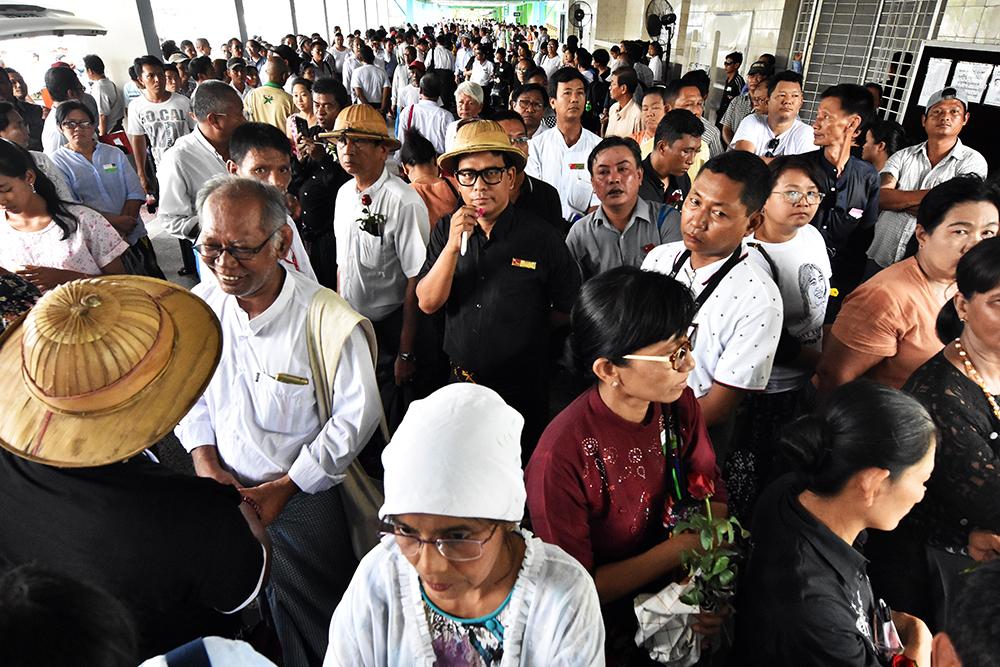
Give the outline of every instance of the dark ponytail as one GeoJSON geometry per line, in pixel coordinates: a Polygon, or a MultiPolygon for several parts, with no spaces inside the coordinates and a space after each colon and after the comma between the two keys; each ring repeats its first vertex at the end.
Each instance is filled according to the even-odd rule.
{"type": "Polygon", "coordinates": [[[7,140],[0,140],[0,174],[10,178],[24,179],[29,170],[35,174],[34,190],[45,202],[47,211],[55,223],[62,231],[64,240],[75,233],[78,222],[76,218],[68,209],[65,203],[59,198],[54,184],[36,164],[31,154],[23,148],[7,140]]]}
{"type": "MultiPolygon", "coordinates": [[[[958,290],[967,300],[972,298],[974,294],[988,292],[1000,285],[1000,238],[995,237],[981,241],[970,250],[959,260],[956,272],[956,279],[958,290]]],[[[953,300],[949,300],[940,311],[936,323],[936,330],[938,337],[945,345],[961,336],[964,324],[959,317],[953,300]]]]}
{"type": "Polygon", "coordinates": [[[896,389],[867,381],[856,381],[838,388],[817,412],[799,418],[784,430],[780,445],[781,452],[788,464],[804,478],[806,489],[822,496],[836,495],[855,474],[867,468],[888,469],[891,480],[923,458],[935,437],[935,426],[930,416],[916,399],[896,389]]]}

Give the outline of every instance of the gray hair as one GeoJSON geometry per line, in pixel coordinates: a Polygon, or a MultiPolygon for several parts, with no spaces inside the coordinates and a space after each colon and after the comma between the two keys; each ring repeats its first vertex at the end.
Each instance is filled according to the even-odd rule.
{"type": "Polygon", "coordinates": [[[242,113],[242,105],[239,93],[229,85],[221,81],[211,80],[202,82],[198,85],[191,101],[192,112],[198,121],[205,121],[210,113],[222,114],[232,111],[234,107],[239,107],[242,113]]]}
{"type": "MultiPolygon", "coordinates": [[[[244,200],[249,197],[255,198],[261,204],[262,212],[260,227],[271,236],[287,223],[287,213],[285,195],[273,186],[257,179],[220,174],[206,181],[197,194],[196,205],[199,219],[203,219],[208,201],[223,198],[229,200],[244,200]]],[[[275,244],[281,242],[275,237],[275,244]]]]}
{"type": "Polygon", "coordinates": [[[460,95],[465,95],[475,100],[480,104],[483,104],[484,100],[484,90],[479,84],[469,81],[464,81],[458,85],[455,91],[455,99],[457,100],[460,95]]]}

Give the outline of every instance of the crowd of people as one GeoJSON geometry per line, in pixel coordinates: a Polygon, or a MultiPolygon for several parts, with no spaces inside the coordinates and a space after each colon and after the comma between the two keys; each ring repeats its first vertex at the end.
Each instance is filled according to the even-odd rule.
{"type": "Polygon", "coordinates": [[[718,106],[708,71],[676,72],[660,44],[632,41],[589,51],[572,34],[562,45],[541,26],[445,23],[365,31],[227,42],[217,59],[207,39],[163,42],[162,53],[137,56],[123,86],[110,80],[98,55],[48,69],[41,96],[13,70],[0,71],[0,385],[8,399],[0,429],[0,664],[9,665],[649,665],[649,646],[636,644],[635,597],[683,580],[686,557],[713,548],[684,525],[701,508],[750,528],[749,542],[729,536],[739,565],[731,604],[694,613],[686,640],[712,646],[699,665],[1000,665],[1000,404],[1000,190],[984,157],[959,138],[972,117],[962,88],[936,90],[921,111],[924,139],[883,118],[879,84],[839,83],[820,93],[815,118],[803,118],[802,67],[779,70],[775,55],[726,54],[718,106]],[[192,291],[166,281],[145,226],[152,221],[179,241],[192,291]]]}

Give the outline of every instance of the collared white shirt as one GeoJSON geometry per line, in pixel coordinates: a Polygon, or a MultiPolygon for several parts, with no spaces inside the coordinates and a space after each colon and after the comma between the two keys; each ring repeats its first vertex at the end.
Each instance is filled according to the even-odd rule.
{"type": "Polygon", "coordinates": [[[214,176],[227,173],[225,161],[197,128],[193,132],[178,139],[171,148],[164,153],[157,170],[160,189],[159,210],[156,218],[166,231],[176,237],[196,240],[199,229],[199,224],[196,206],[197,193],[207,180],[214,176]]]}
{"type": "Polygon", "coordinates": [[[494,74],[494,66],[492,62],[488,60],[481,62],[478,59],[473,62],[469,79],[472,82],[484,87],[491,82],[494,74]]]}
{"type": "Polygon", "coordinates": [[[568,147],[560,130],[556,127],[553,132],[537,133],[530,141],[529,158],[524,172],[547,182],[558,190],[562,205],[563,217],[568,220],[575,215],[584,215],[589,207],[599,203],[594,193],[587,164],[590,153],[602,138],[583,127],[580,137],[574,146],[568,147]]]}
{"type": "Polygon", "coordinates": [[[244,103],[246,99],[253,91],[255,88],[245,81],[243,92],[236,88],[236,86],[231,83],[229,85],[240,95],[241,99],[244,103]]]}
{"type": "Polygon", "coordinates": [[[352,101],[356,101],[353,94],[352,81],[353,71],[361,66],[362,64],[354,55],[351,51],[346,57],[343,63],[342,72],[342,83],[351,95],[352,101]]]}
{"type": "Polygon", "coordinates": [[[364,94],[366,99],[369,103],[377,105],[381,103],[383,88],[391,88],[391,84],[384,68],[368,64],[364,64],[353,71],[351,77],[351,91],[353,95],[355,88],[360,88],[364,94]]]}
{"type": "Polygon", "coordinates": [[[392,84],[391,101],[393,109],[398,110],[402,109],[409,101],[404,103],[402,96],[407,88],[415,90],[419,99],[419,87],[410,85],[408,66],[400,66],[395,69],[392,78],[392,84]]]}
{"type": "Polygon", "coordinates": [[[796,155],[816,150],[813,128],[796,117],[792,125],[781,134],[775,135],[768,122],[767,116],[755,113],[743,119],[736,131],[731,143],[734,144],[739,141],[746,141],[753,145],[755,155],[764,156],[768,152],[773,157],[785,155],[796,155]],[[778,140],[777,148],[769,149],[768,145],[774,139],[778,140]]]}
{"type": "MultiPolygon", "coordinates": [[[[930,189],[958,175],[977,174],[985,179],[989,166],[981,153],[966,146],[958,138],[954,147],[945,157],[932,167],[927,154],[927,142],[899,150],[890,157],[879,175],[889,174],[896,178],[896,189],[907,191],[930,189]]],[[[886,267],[902,259],[916,225],[916,217],[905,211],[884,210],[880,214],[876,223],[874,239],[866,255],[881,266],[886,267]]]]}
{"type": "MultiPolygon", "coordinates": [[[[750,248],[742,247],[743,259],[725,276],[693,319],[699,326],[697,340],[693,353],[696,364],[689,377],[688,384],[699,398],[707,394],[715,382],[736,389],[759,391],[767,387],[783,322],[783,306],[780,292],[768,272],[753,259],[748,259],[750,248]]],[[[711,277],[724,265],[728,257],[694,270],[688,257],[676,275],[677,280],[690,288],[694,297],[699,295],[711,277]]],[[[678,256],[686,250],[682,241],[660,246],[649,252],[641,268],[669,275],[678,256]]]]}
{"type": "Polygon", "coordinates": [[[306,317],[313,295],[322,287],[294,272],[285,272],[284,284],[275,302],[251,321],[234,297],[203,283],[192,291],[203,298],[219,319],[223,334],[222,358],[207,388],[189,413],[180,422],[175,432],[187,452],[204,445],[216,445],[223,464],[244,484],[257,485],[280,478],[286,473],[303,492],[318,493],[342,481],[346,469],[374,433],[380,418],[381,405],[368,343],[361,326],[355,327],[344,343],[331,389],[331,419],[321,424],[315,397],[315,383],[309,357],[306,317]],[[276,381],[278,374],[305,379],[308,384],[302,385],[276,381]]]}
{"type": "Polygon", "coordinates": [[[607,128],[605,132],[605,137],[613,136],[630,137],[642,130],[642,116],[641,109],[633,96],[623,108],[618,101],[614,103],[609,110],[607,128]]]}
{"type": "Polygon", "coordinates": [[[424,61],[425,65],[428,70],[432,69],[437,69],[454,70],[455,66],[455,57],[451,51],[440,45],[436,45],[434,49],[428,54],[424,61]]]}
{"type": "Polygon", "coordinates": [[[407,281],[417,276],[424,263],[430,230],[427,208],[420,196],[407,184],[384,169],[378,181],[360,193],[354,180],[345,183],[338,192],[335,206],[334,223],[340,294],[353,308],[372,321],[380,321],[400,307],[404,300],[407,281]],[[360,229],[360,220],[365,216],[361,200],[365,194],[371,198],[369,213],[386,216],[381,238],[360,229]]]}
{"type": "Polygon", "coordinates": [[[474,56],[474,50],[470,47],[468,48],[460,47],[456,56],[454,71],[461,74],[464,74],[467,65],[474,56]]]}
{"type": "Polygon", "coordinates": [[[439,155],[444,153],[446,144],[445,137],[448,126],[454,120],[454,116],[447,110],[439,106],[437,102],[425,99],[421,99],[418,103],[409,105],[401,111],[399,118],[398,134],[401,142],[405,142],[405,132],[412,127],[417,130],[434,145],[435,149],[439,155]]]}

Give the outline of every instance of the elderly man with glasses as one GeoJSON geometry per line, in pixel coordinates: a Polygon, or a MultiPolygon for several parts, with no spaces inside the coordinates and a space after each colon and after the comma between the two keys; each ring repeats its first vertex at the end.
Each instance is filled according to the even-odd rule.
{"type": "Polygon", "coordinates": [[[454,149],[438,158],[441,169],[454,172],[465,206],[437,224],[431,235],[417,291],[420,309],[430,315],[445,307],[445,351],[449,358],[453,382],[474,382],[492,388],[525,417],[521,456],[526,461],[548,419],[547,345],[551,325],[565,324],[580,285],[579,273],[560,235],[531,211],[511,205],[511,189],[517,174],[525,166],[525,154],[513,145],[503,127],[494,121],[474,121],[458,129],[454,149]]]}
{"type": "Polygon", "coordinates": [[[298,272],[285,269],[281,262],[292,242],[283,192],[258,180],[225,175],[209,180],[198,194],[197,211],[201,226],[196,249],[217,285],[205,283],[193,289],[217,315],[224,343],[222,359],[201,397],[175,430],[183,446],[191,453],[197,475],[237,487],[268,529],[274,554],[267,594],[286,665],[317,665],[326,651],[326,626],[357,565],[338,485],[352,474],[348,469],[375,430],[381,414],[373,364],[375,341],[372,325],[334,293],[298,272]]]}

